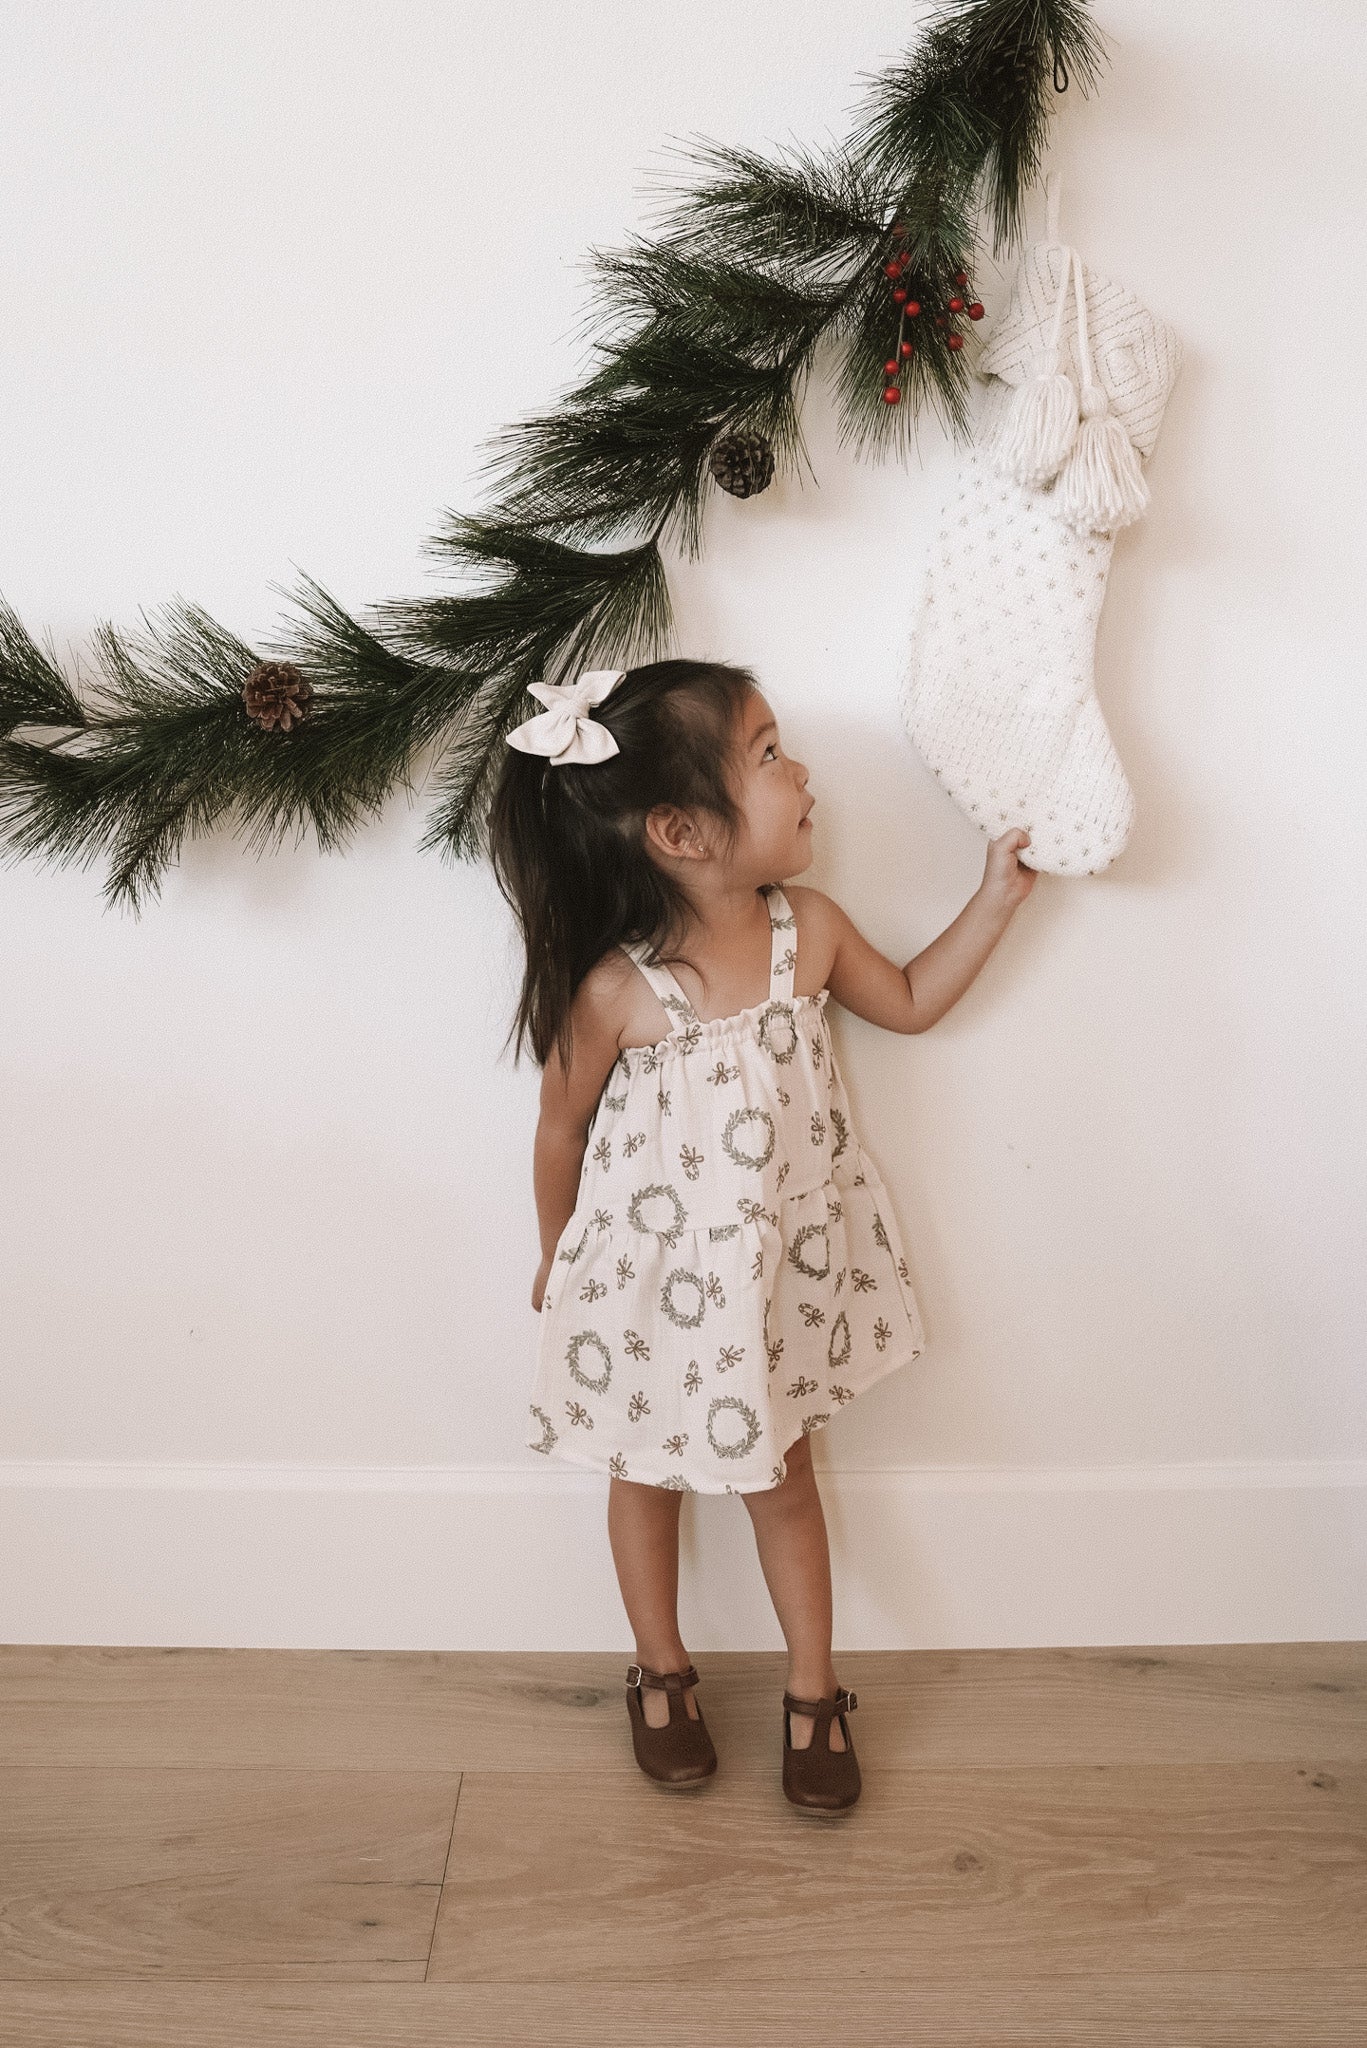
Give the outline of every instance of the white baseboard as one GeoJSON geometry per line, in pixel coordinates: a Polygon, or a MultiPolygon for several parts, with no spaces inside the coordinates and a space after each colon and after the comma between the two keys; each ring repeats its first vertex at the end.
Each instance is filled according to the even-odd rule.
{"type": "MultiPolygon", "coordinates": [[[[0,1465],[0,1639],[18,1643],[252,1647],[631,1651],[605,1528],[607,1482],[595,1474],[520,1468],[377,1467],[14,1462],[0,1465]]],[[[921,1467],[819,1472],[833,1559],[837,1650],[1357,1640],[1367,1638],[1367,1460],[1072,1468],[921,1467]]],[[[741,1496],[682,1496],[681,1625],[692,1651],[782,1648],[741,1496]]]]}

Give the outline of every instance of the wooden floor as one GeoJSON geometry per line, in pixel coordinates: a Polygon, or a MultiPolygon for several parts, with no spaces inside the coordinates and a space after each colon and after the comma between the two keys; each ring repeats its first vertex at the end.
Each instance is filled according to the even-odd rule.
{"type": "Polygon", "coordinates": [[[5,2048],[394,2047],[528,2043],[631,2048],[905,2048],[905,2044],[1188,2048],[1367,2043],[1367,1645],[838,1654],[838,1676],[860,1694],[851,1727],[865,1780],[862,1801],[829,1822],[794,1813],[779,1789],[781,1656],[694,1652],[721,1768],[703,1788],[673,1794],[643,1778],[632,1760],[620,1655],[375,1653],[0,1647],[0,2041],[5,2048]]]}

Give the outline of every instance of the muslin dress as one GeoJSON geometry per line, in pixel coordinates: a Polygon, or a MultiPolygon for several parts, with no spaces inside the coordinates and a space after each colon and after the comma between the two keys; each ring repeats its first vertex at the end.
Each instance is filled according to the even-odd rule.
{"type": "Polygon", "coordinates": [[[623,1050],[608,1077],[588,1134],[575,1208],[557,1243],[541,1307],[528,1449],[638,1483],[705,1494],[769,1490],[786,1479],[785,1449],[924,1348],[924,1332],[896,1222],[882,1179],[853,1127],[826,1016],[827,991],[795,996],[796,921],[780,886],[765,889],[772,929],[770,989],[764,1004],[703,1023],[672,973],[640,943],[624,947],[677,1022],[657,1044],[623,1050]]]}

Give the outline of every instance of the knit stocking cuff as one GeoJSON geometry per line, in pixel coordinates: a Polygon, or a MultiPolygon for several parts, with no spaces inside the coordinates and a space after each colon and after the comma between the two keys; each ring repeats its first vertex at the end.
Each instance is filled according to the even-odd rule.
{"type": "MultiPolygon", "coordinates": [[[[1168,396],[1181,365],[1182,345],[1176,330],[1149,311],[1130,289],[1081,263],[1093,374],[1140,456],[1147,458],[1155,445],[1168,396]]],[[[1016,387],[1034,375],[1047,350],[1050,329],[1071,251],[1065,244],[1038,242],[1025,247],[1011,300],[975,365],[979,376],[992,375],[1016,387]]],[[[1083,390],[1075,291],[1067,295],[1058,348],[1058,369],[1083,390]]]]}

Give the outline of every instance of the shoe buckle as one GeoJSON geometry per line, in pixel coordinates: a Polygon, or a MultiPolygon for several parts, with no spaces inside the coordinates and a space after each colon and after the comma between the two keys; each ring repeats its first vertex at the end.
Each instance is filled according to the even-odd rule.
{"type": "Polygon", "coordinates": [[[634,1663],[628,1666],[626,1677],[627,1686],[639,1686],[642,1680],[643,1668],[638,1664],[634,1663]]]}
{"type": "Polygon", "coordinates": [[[850,1691],[844,1693],[843,1706],[843,1710],[852,1710],[858,1706],[857,1693],[850,1691]]]}

